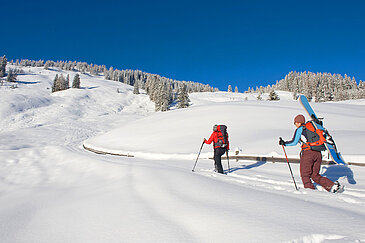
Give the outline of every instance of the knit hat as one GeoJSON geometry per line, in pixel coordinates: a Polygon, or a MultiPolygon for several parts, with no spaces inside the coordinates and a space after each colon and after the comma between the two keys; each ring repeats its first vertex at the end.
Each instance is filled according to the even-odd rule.
{"type": "Polygon", "coordinates": [[[294,123],[298,123],[296,122],[303,124],[305,123],[305,117],[304,116],[300,114],[301,115],[297,115],[294,119],[294,123]]]}

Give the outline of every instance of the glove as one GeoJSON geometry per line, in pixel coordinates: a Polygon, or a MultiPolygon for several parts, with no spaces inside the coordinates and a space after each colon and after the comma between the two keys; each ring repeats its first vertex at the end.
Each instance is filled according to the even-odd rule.
{"type": "Polygon", "coordinates": [[[279,145],[284,145],[285,147],[285,142],[280,136],[279,138],[279,145]]]}
{"type": "Polygon", "coordinates": [[[204,137],[203,142],[203,143],[207,143],[205,142],[207,141],[204,137]]]}

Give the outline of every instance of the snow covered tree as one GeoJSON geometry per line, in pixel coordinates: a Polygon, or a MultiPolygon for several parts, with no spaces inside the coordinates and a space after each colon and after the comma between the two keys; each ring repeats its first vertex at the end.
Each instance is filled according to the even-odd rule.
{"type": "Polygon", "coordinates": [[[280,100],[279,96],[277,94],[274,90],[271,90],[269,94],[268,100],[272,101],[276,101],[280,100]]]}
{"type": "Polygon", "coordinates": [[[238,90],[238,88],[239,87],[235,86],[235,93],[236,93],[240,92],[238,90]]]}
{"type": "Polygon", "coordinates": [[[300,78],[299,76],[294,78],[292,86],[293,86],[293,99],[296,100],[297,98],[297,94],[300,93],[300,88],[299,81],[300,83],[300,78]]]}
{"type": "Polygon", "coordinates": [[[78,88],[79,90],[80,86],[80,78],[79,74],[76,74],[73,80],[72,87],[73,88],[78,88]]]}
{"type": "Polygon", "coordinates": [[[136,94],[140,94],[139,91],[139,84],[138,83],[140,82],[137,81],[135,82],[134,83],[134,88],[133,93],[136,94]]]}
{"type": "Polygon", "coordinates": [[[360,80],[358,87],[360,89],[365,89],[365,81],[360,80]]]}
{"type": "Polygon", "coordinates": [[[68,74],[65,81],[65,89],[68,89],[70,85],[69,86],[70,82],[69,74],[68,74]]]}
{"type": "Polygon", "coordinates": [[[4,54],[4,56],[0,58],[0,78],[3,77],[5,77],[6,70],[7,60],[6,56],[4,54]]]}
{"type": "Polygon", "coordinates": [[[187,108],[189,105],[189,98],[187,88],[185,84],[183,84],[179,86],[177,102],[178,104],[178,108],[187,108]]]}
{"type": "Polygon", "coordinates": [[[365,81],[362,81],[360,80],[358,88],[359,92],[359,96],[357,97],[360,99],[365,99],[365,81]]]}
{"type": "Polygon", "coordinates": [[[10,69],[9,70],[6,81],[11,82],[16,82],[17,76],[16,70],[10,69]]]}
{"type": "Polygon", "coordinates": [[[56,74],[56,75],[53,82],[52,87],[52,93],[58,91],[57,89],[58,89],[57,85],[58,79],[58,74],[56,74]]]}
{"type": "Polygon", "coordinates": [[[44,66],[44,69],[48,70],[51,66],[52,68],[52,64],[53,65],[51,61],[48,60],[48,62],[47,60],[44,66]]]}
{"type": "Polygon", "coordinates": [[[61,73],[61,76],[58,76],[58,74],[56,74],[52,88],[52,92],[55,92],[65,90],[69,88],[69,82],[68,78],[65,78],[61,73]]]}
{"type": "Polygon", "coordinates": [[[168,88],[166,83],[164,82],[160,82],[160,84],[156,87],[158,87],[157,92],[155,103],[155,110],[158,111],[165,111],[169,110],[169,106],[170,104],[169,99],[168,88]]]}
{"type": "Polygon", "coordinates": [[[228,87],[228,92],[232,92],[232,86],[230,84],[228,87]]]}
{"type": "Polygon", "coordinates": [[[293,100],[297,100],[298,98],[298,94],[295,90],[293,93],[293,100]]]}

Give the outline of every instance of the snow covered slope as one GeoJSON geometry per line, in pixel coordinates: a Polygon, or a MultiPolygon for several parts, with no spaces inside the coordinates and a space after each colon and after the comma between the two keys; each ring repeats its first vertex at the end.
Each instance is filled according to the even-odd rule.
{"type": "MultiPolygon", "coordinates": [[[[18,88],[12,89],[7,85],[0,88],[0,242],[198,242],[365,242],[365,168],[357,166],[322,166],[321,173],[333,180],[339,180],[347,188],[343,194],[329,194],[320,187],[314,191],[303,189],[300,181],[298,164],[292,164],[293,173],[300,190],[295,189],[286,164],[260,161],[230,161],[231,172],[226,175],[218,175],[212,172],[213,162],[204,158],[211,154],[211,146],[205,146],[203,156],[198,162],[195,173],[191,172],[202,138],[210,135],[213,123],[224,123],[228,125],[233,149],[240,146],[246,154],[282,154],[277,142],[277,137],[291,138],[294,128],[292,120],[297,113],[304,113],[298,103],[290,100],[290,94],[280,92],[281,102],[256,101],[254,95],[221,93],[194,94],[190,95],[193,105],[188,109],[157,113],[153,112],[154,106],[146,95],[132,95],[132,87],[98,77],[81,75],[81,90],[72,89],[52,94],[49,89],[56,73],[70,74],[71,81],[76,73],[38,68],[23,68],[25,73],[19,76],[18,88]],[[99,149],[134,153],[134,158],[95,154],[83,149],[84,143],[99,149]]],[[[325,117],[327,126],[333,134],[341,151],[347,156],[362,162],[365,153],[361,142],[364,137],[364,100],[338,103],[312,104],[318,114],[325,117]]],[[[291,156],[297,156],[299,148],[287,148],[291,156]]],[[[227,168],[226,160],[223,165],[227,168]]]]}
{"type": "Polygon", "coordinates": [[[69,75],[72,82],[75,72],[67,72],[60,70],[46,70],[42,68],[23,68],[26,73],[18,76],[18,88],[12,90],[7,86],[1,86],[0,107],[0,130],[2,134],[0,141],[4,145],[3,149],[10,149],[18,147],[28,147],[35,144],[40,145],[58,144],[62,142],[66,144],[70,143],[79,142],[102,131],[123,125],[129,121],[144,116],[154,109],[154,105],[147,96],[142,94],[138,96],[133,94],[133,87],[116,82],[104,80],[103,77],[97,77],[81,74],[81,89],[73,89],[52,93],[50,89],[56,74],[69,75]],[[37,138],[38,134],[43,137],[47,133],[47,139],[37,138]],[[20,141],[13,135],[19,133],[20,141]]]}
{"type": "MultiPolygon", "coordinates": [[[[278,156],[283,155],[282,147],[278,145],[278,139],[281,135],[286,141],[292,138],[295,128],[293,124],[293,118],[298,114],[306,114],[299,102],[292,100],[290,95],[284,92],[280,92],[282,100],[278,102],[252,100],[252,95],[219,92],[212,93],[191,94],[192,107],[186,109],[182,109],[161,113],[157,113],[121,127],[104,134],[85,141],[84,145],[89,148],[107,152],[133,155],[146,158],[193,158],[199,148],[204,137],[209,138],[214,124],[227,124],[232,149],[237,148],[242,149],[244,154],[265,155],[273,155],[278,156]],[[245,97],[251,98],[246,102],[245,97]]],[[[356,105],[343,103],[334,103],[312,104],[317,113],[324,117],[326,126],[330,131],[344,157],[352,162],[365,163],[365,151],[362,143],[365,136],[365,101],[361,100],[356,105]]],[[[288,153],[293,157],[298,156],[299,147],[288,147],[288,153]]],[[[203,157],[211,156],[212,146],[204,146],[203,157]]]]}

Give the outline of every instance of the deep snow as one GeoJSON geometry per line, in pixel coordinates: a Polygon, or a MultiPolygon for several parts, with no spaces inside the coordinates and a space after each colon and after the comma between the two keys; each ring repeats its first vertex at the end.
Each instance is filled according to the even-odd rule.
{"type": "MultiPolygon", "coordinates": [[[[192,106],[186,109],[155,113],[153,105],[146,95],[132,95],[132,87],[98,77],[81,75],[81,90],[72,89],[52,94],[49,89],[56,73],[70,73],[71,81],[76,73],[39,68],[24,68],[25,74],[18,76],[18,88],[14,89],[0,85],[0,242],[330,242],[365,242],[365,167],[332,165],[322,167],[322,173],[333,180],[340,180],[347,190],[341,194],[330,194],[319,187],[314,191],[303,189],[300,181],[298,164],[291,164],[300,191],[295,189],[286,163],[267,163],[260,161],[230,161],[231,171],[226,175],[218,175],[212,172],[211,146],[205,146],[195,172],[191,172],[202,139],[209,136],[214,123],[228,124],[232,150],[242,149],[241,154],[253,154],[282,156],[283,152],[277,143],[279,136],[290,140],[294,131],[292,120],[297,113],[305,114],[299,103],[291,100],[291,94],[280,92],[281,100],[277,102],[257,101],[253,95],[228,93],[224,92],[191,94],[192,106]],[[83,144],[102,150],[134,154],[134,158],[95,154],[83,149],[83,144]]],[[[319,116],[325,117],[325,124],[334,137],[346,161],[365,163],[365,151],[362,143],[365,133],[365,100],[333,103],[312,104],[319,116]]],[[[291,157],[298,157],[299,147],[286,148],[291,157]]],[[[222,163],[227,169],[227,161],[222,163]]]]}

